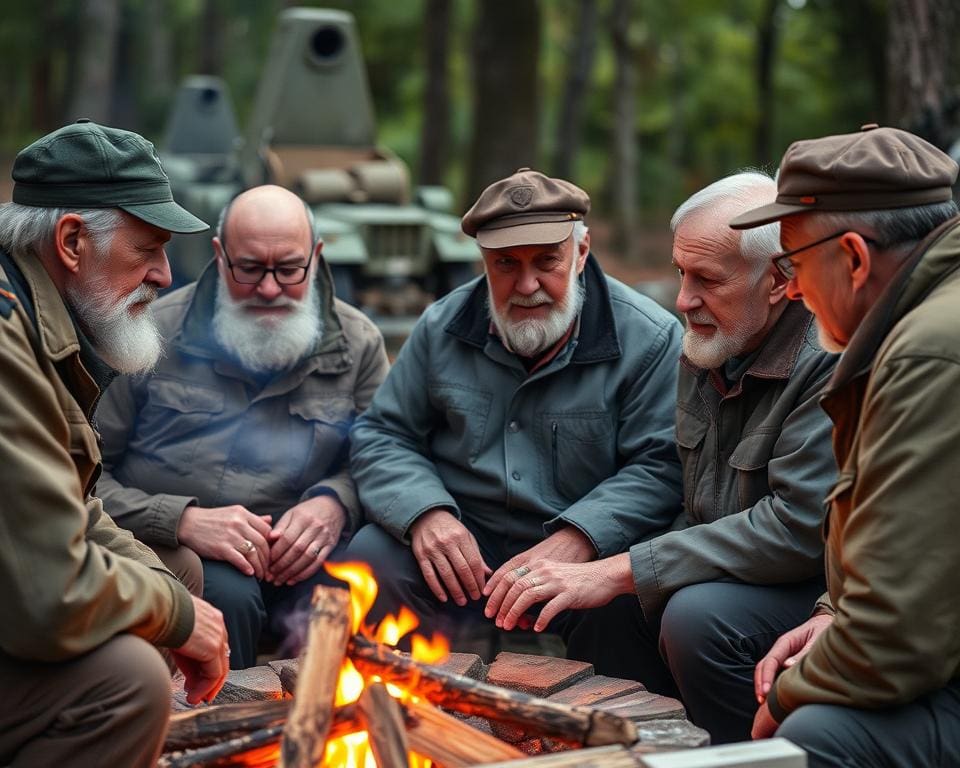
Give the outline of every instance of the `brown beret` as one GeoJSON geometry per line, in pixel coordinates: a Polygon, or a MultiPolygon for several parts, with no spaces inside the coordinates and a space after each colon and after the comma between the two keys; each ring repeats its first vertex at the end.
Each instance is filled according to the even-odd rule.
{"type": "Polygon", "coordinates": [[[952,185],[957,178],[958,164],[949,156],[918,136],[898,129],[868,124],[856,133],[795,142],[787,150],[782,160],[778,177],[778,194],[775,202],[743,213],[729,223],[733,229],[747,229],[775,221],[789,215],[809,211],[864,211],[898,208],[946,202],[952,199],[952,185]]]}
{"type": "Polygon", "coordinates": [[[516,173],[487,187],[463,218],[461,224],[463,232],[477,239],[482,248],[495,249],[534,244],[549,244],[562,242],[572,234],[575,220],[581,220],[590,208],[590,197],[581,189],[568,181],[551,178],[528,168],[521,168],[516,173]]]}

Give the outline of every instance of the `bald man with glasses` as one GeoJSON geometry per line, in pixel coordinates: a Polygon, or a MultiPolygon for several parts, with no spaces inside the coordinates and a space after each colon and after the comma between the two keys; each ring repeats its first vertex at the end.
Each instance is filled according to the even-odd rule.
{"type": "Polygon", "coordinates": [[[229,635],[232,668],[253,666],[263,631],[285,639],[291,634],[285,620],[325,576],[321,565],[358,524],[361,512],[347,464],[348,432],[356,416],[366,408],[389,367],[381,334],[368,318],[334,297],[332,280],[307,206],[289,190],[265,185],[242,193],[223,210],[213,242],[215,258],[197,281],[157,301],[155,313],[169,351],[151,375],[118,380],[100,406],[99,419],[104,445],[104,473],[98,490],[116,521],[149,545],[186,545],[200,554],[204,570],[204,597],[223,612],[229,635]]]}

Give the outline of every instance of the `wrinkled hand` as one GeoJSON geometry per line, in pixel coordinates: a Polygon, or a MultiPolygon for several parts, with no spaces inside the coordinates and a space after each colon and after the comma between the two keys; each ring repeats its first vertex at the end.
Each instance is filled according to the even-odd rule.
{"type": "Polygon", "coordinates": [[[270,581],[278,585],[292,585],[311,577],[319,570],[330,553],[338,543],[347,518],[347,512],[337,497],[329,495],[320,495],[300,503],[286,511],[269,534],[270,550],[270,581]]]}
{"type": "Polygon", "coordinates": [[[265,579],[269,574],[270,553],[267,537],[271,529],[271,518],[267,515],[255,515],[241,505],[212,508],[189,506],[184,509],[180,519],[177,534],[178,540],[204,558],[229,562],[247,576],[255,575],[259,579],[265,579]],[[247,550],[246,542],[252,542],[253,549],[247,550]]]}
{"type": "Polygon", "coordinates": [[[755,693],[758,702],[764,703],[776,676],[781,669],[793,666],[807,653],[815,640],[833,622],[833,616],[829,614],[817,614],[810,618],[805,623],[782,635],[756,666],[754,674],[755,693]]]}
{"type": "MultiPolygon", "coordinates": [[[[499,612],[501,602],[516,582],[518,569],[525,567],[529,568],[533,562],[541,560],[569,563],[583,563],[595,559],[596,552],[590,540],[578,529],[572,526],[565,526],[534,546],[505,562],[490,578],[484,588],[483,593],[490,598],[485,609],[485,615],[491,618],[499,612]]],[[[520,625],[526,629],[526,621],[520,625]]]]}
{"type": "Polygon", "coordinates": [[[221,612],[208,603],[192,595],[194,610],[194,628],[187,640],[181,647],[171,650],[174,661],[185,677],[184,686],[188,703],[196,704],[202,701],[211,701],[222,688],[229,670],[227,635],[221,612]]]}
{"type": "Polygon", "coordinates": [[[412,550],[427,584],[440,602],[447,602],[448,592],[458,606],[466,605],[468,595],[475,600],[480,598],[485,579],[491,572],[481,556],[475,537],[453,514],[444,509],[436,508],[423,513],[412,525],[410,531],[412,550]]]}
{"type": "Polygon", "coordinates": [[[770,713],[768,705],[765,702],[760,705],[754,719],[751,733],[751,737],[755,740],[770,738],[774,735],[779,726],[770,713]]]}

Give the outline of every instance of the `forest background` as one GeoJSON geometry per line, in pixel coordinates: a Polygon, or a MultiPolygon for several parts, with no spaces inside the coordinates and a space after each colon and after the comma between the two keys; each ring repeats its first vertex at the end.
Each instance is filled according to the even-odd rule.
{"type": "MultiPolygon", "coordinates": [[[[785,147],[796,139],[853,131],[869,121],[910,129],[947,150],[960,136],[960,59],[954,46],[960,15],[955,0],[383,0],[291,4],[275,0],[6,0],[0,27],[0,158],[5,183],[13,154],[33,139],[79,116],[138,131],[162,146],[165,121],[178,83],[188,74],[213,74],[225,79],[241,126],[245,125],[278,13],[288,5],[315,5],[349,10],[357,20],[379,126],[379,141],[408,162],[415,183],[442,183],[453,189],[461,213],[486,184],[524,165],[569,178],[590,191],[594,208],[591,223],[603,233],[604,248],[625,264],[666,266],[669,262],[669,216],[677,204],[698,187],[746,166],[774,172],[785,147]]],[[[0,200],[9,199],[9,183],[0,187],[0,200]]]]}

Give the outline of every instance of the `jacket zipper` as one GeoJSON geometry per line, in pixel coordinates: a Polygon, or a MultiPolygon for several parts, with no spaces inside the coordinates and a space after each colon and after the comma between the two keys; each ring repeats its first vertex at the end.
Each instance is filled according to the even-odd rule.
{"type": "Polygon", "coordinates": [[[555,485],[559,480],[558,463],[558,424],[555,420],[551,425],[552,458],[555,485]]]}

